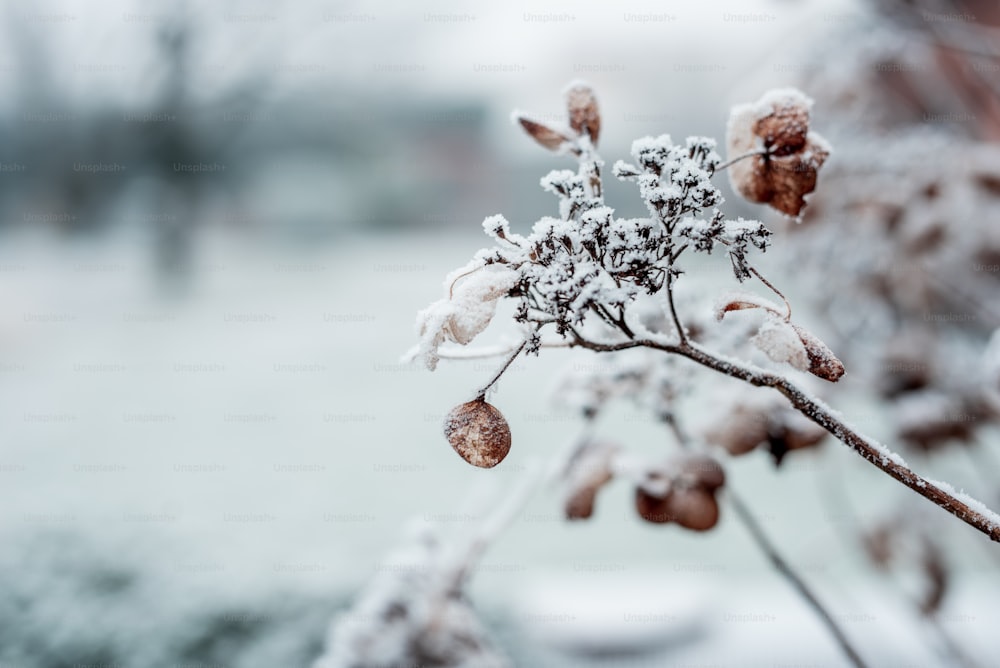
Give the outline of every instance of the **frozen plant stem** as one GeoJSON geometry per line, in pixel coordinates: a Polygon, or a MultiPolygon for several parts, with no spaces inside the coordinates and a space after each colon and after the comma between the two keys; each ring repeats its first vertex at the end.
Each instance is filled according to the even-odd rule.
{"type": "MultiPolygon", "coordinates": [[[[746,529],[756,545],[778,572],[806,602],[815,612],[831,634],[836,642],[855,666],[862,668],[866,665],[834,618],[797,572],[781,554],[776,546],[755,518],[747,505],[742,498],[730,485],[726,497],[736,514],[737,519],[746,529]]],[[[675,418],[671,417],[666,420],[678,443],[687,450],[691,442],[681,430],[675,418]]]]}
{"type": "Polygon", "coordinates": [[[818,599],[804,581],[777,550],[738,494],[730,490],[727,494],[730,504],[740,521],[751,535],[754,541],[776,569],[795,589],[819,616],[842,650],[848,657],[854,666],[863,668],[867,665],[860,656],[829,612],[818,599]]]}
{"type": "Polygon", "coordinates": [[[721,164],[716,168],[716,172],[724,170],[734,164],[745,159],[754,157],[760,155],[767,155],[767,150],[760,149],[762,150],[757,150],[748,152],[733,158],[721,164]]]}
{"type": "Polygon", "coordinates": [[[477,397],[480,399],[484,399],[487,392],[495,385],[521,352],[524,350],[527,344],[527,340],[525,340],[516,348],[515,348],[506,361],[489,382],[478,392],[477,397]]]}
{"type": "Polygon", "coordinates": [[[609,352],[644,347],[680,355],[718,372],[759,387],[770,387],[784,395],[797,410],[851,448],[863,458],[893,478],[986,535],[995,542],[1000,542],[1000,522],[971,507],[951,493],[915,473],[897,456],[852,429],[818,401],[810,396],[785,377],[733,361],[719,358],[692,342],[672,344],[648,339],[637,339],[616,343],[605,343],[588,340],[577,335],[573,345],[598,352],[609,352]]]}

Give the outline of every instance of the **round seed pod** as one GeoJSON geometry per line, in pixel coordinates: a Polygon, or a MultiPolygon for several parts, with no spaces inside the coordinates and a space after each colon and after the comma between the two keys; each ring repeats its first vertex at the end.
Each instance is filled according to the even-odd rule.
{"type": "Polygon", "coordinates": [[[668,502],[670,494],[662,498],[648,493],[640,487],[637,487],[635,501],[637,513],[644,519],[649,522],[659,524],[664,524],[672,521],[668,502]]]}
{"type": "Polygon", "coordinates": [[[714,458],[701,454],[693,454],[685,456],[677,468],[682,472],[693,477],[700,489],[712,492],[725,484],[725,474],[721,465],[714,458]]]}
{"type": "Polygon", "coordinates": [[[679,489],[667,497],[667,511],[671,520],[688,529],[699,531],[705,531],[715,527],[719,517],[719,507],[713,493],[701,488],[679,489]]]}
{"type": "Polygon", "coordinates": [[[511,434],[508,423],[498,409],[481,398],[456,406],[446,417],[444,423],[444,434],[455,451],[464,459],[472,465],[483,468],[492,468],[501,462],[507,455],[511,446],[511,434]]]}

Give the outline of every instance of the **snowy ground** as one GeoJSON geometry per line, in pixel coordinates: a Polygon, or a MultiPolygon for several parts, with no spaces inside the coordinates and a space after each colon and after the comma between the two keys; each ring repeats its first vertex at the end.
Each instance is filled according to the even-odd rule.
{"type": "MultiPolygon", "coordinates": [[[[440,435],[441,417],[493,373],[494,362],[444,363],[435,374],[397,362],[413,341],[413,312],[438,296],[443,274],[464,262],[476,246],[403,237],[359,240],[328,248],[267,250],[215,233],[200,247],[190,291],[166,297],[149,271],[146,248],[128,243],[57,245],[43,239],[10,238],[0,245],[0,541],[0,667],[28,668],[93,664],[131,666],[196,665],[255,666],[304,665],[317,653],[326,622],[374,572],[408,520],[431,521],[459,533],[476,524],[475,500],[491,490],[500,494],[531,461],[552,452],[580,427],[574,416],[552,410],[542,401],[560,366],[595,362],[560,352],[516,364],[494,399],[511,421],[515,449],[496,471],[476,471],[457,458],[440,435]]],[[[629,511],[631,489],[615,484],[605,492],[593,522],[567,527],[553,494],[537,498],[484,561],[471,594],[518,665],[715,666],[843,665],[842,659],[821,629],[731,520],[704,537],[642,524],[629,511]],[[572,653],[588,650],[604,656],[585,661],[572,653]]],[[[856,547],[847,543],[849,515],[823,501],[823,490],[846,480],[859,508],[880,507],[907,492],[832,444],[822,456],[804,455],[775,474],[764,457],[748,457],[729,466],[730,480],[752,501],[761,521],[820,591],[873,665],[947,666],[933,654],[933,635],[914,624],[897,591],[859,567],[856,547]]],[[[1000,649],[997,553],[986,544],[956,557],[963,572],[941,619],[983,664],[1000,649]]],[[[627,408],[600,429],[651,453],[666,442],[658,428],[627,408]]],[[[970,475],[957,463],[952,480],[970,475]]]]}

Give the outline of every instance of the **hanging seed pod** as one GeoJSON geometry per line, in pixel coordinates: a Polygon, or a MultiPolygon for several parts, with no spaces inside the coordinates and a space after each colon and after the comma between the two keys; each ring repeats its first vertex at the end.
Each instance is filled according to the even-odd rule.
{"type": "Polygon", "coordinates": [[[696,486],[708,492],[713,492],[725,484],[725,472],[719,463],[711,457],[703,454],[686,454],[677,462],[677,468],[681,474],[692,479],[696,486]]]}
{"type": "Polygon", "coordinates": [[[665,497],[659,497],[649,493],[641,487],[637,487],[635,501],[637,513],[645,520],[652,523],[663,524],[672,521],[668,502],[669,494],[665,497]]]}
{"type": "MultiPolygon", "coordinates": [[[[702,454],[684,454],[667,465],[670,480],[662,494],[657,494],[655,485],[651,487],[637,486],[635,500],[637,513],[647,521],[659,524],[673,522],[690,530],[705,531],[715,527],[719,518],[719,508],[714,493],[725,484],[724,469],[712,458],[702,454]]],[[[647,480],[655,483],[664,474],[652,472],[647,480]]]]}
{"type": "Polygon", "coordinates": [[[718,521],[719,515],[719,507],[713,493],[702,488],[694,488],[675,491],[667,499],[668,512],[672,520],[685,528],[697,531],[705,531],[714,527],[718,521]]]}
{"type": "Polygon", "coordinates": [[[511,434],[508,423],[498,409],[481,398],[454,407],[446,417],[444,423],[444,433],[450,444],[460,456],[472,465],[483,468],[492,468],[501,462],[508,454],[511,444],[511,434]]]}

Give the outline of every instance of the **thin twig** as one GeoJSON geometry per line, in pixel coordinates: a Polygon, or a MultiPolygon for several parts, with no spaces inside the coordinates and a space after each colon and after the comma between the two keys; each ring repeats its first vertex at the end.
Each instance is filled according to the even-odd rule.
{"type": "Polygon", "coordinates": [[[759,155],[765,155],[769,152],[765,149],[760,149],[751,151],[733,158],[721,164],[715,168],[715,172],[717,173],[742,160],[759,155]]]}
{"type": "Polygon", "coordinates": [[[673,291],[673,285],[676,277],[673,271],[673,262],[672,260],[667,270],[666,289],[668,306],[674,326],[677,331],[680,344],[685,346],[688,342],[687,335],[680,320],[676,309],[673,291]]]}
{"type": "Polygon", "coordinates": [[[516,358],[525,348],[528,342],[526,339],[512,352],[506,361],[491,380],[477,393],[477,397],[481,399],[484,398],[489,389],[498,381],[503,374],[510,366],[516,358]]]}
{"type": "Polygon", "coordinates": [[[803,580],[778,551],[739,495],[730,489],[726,495],[734,511],[753,539],[779,573],[786,579],[807,602],[821,619],[840,647],[854,665],[862,668],[867,665],[854,648],[836,621],[803,580]]]}
{"type": "Polygon", "coordinates": [[[797,410],[851,448],[864,459],[917,493],[986,535],[993,541],[1000,542],[1000,517],[987,509],[987,513],[980,512],[938,485],[922,477],[909,468],[902,459],[874,441],[856,432],[819,401],[814,399],[785,377],[735,361],[719,358],[693,343],[671,344],[649,339],[639,339],[616,343],[598,343],[578,337],[572,345],[600,352],[610,352],[640,347],[645,347],[680,355],[723,374],[749,383],[755,386],[773,388],[785,396],[797,410]]]}
{"type": "Polygon", "coordinates": [[[791,306],[784,294],[780,291],[770,282],[766,279],[752,266],[748,266],[749,271],[761,281],[766,286],[770,289],[782,299],[786,307],[786,313],[785,320],[786,322],[790,321],[792,311],[791,306]]]}

